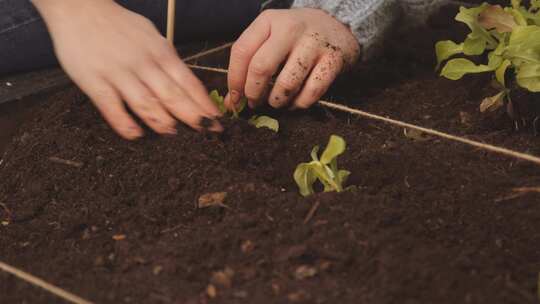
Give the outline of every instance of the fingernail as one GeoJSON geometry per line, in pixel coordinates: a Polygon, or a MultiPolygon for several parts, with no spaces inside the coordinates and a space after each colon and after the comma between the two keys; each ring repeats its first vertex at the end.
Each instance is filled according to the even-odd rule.
{"type": "Polygon", "coordinates": [[[236,90],[231,90],[229,93],[230,101],[232,104],[237,105],[238,105],[240,100],[240,96],[239,92],[235,91],[236,90]]]}
{"type": "Polygon", "coordinates": [[[178,133],[177,129],[174,127],[168,127],[166,131],[166,134],[171,135],[177,135],[178,133]]]}
{"type": "Polygon", "coordinates": [[[133,138],[138,138],[142,137],[143,133],[143,131],[138,127],[134,126],[130,126],[127,128],[127,132],[128,136],[132,137],[133,138]]]}
{"type": "Polygon", "coordinates": [[[199,124],[200,128],[204,130],[204,131],[208,130],[212,127],[213,123],[214,120],[211,119],[207,117],[202,117],[199,122],[199,124]]]}
{"type": "Polygon", "coordinates": [[[213,122],[212,127],[209,129],[210,131],[219,133],[223,131],[224,129],[220,123],[216,120],[211,121],[213,122]]]}
{"type": "Polygon", "coordinates": [[[221,132],[223,131],[223,127],[221,125],[218,120],[206,117],[202,117],[199,123],[199,125],[202,130],[202,131],[221,132]]]}

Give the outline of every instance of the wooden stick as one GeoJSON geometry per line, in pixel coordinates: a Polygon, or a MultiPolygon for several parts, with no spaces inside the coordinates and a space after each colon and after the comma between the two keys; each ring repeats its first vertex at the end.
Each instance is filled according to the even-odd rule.
{"type": "Polygon", "coordinates": [[[75,161],[69,160],[64,159],[56,157],[52,156],[54,157],[49,157],[49,161],[61,164],[78,168],[82,168],[84,165],[83,163],[75,161]]]}
{"type": "Polygon", "coordinates": [[[51,284],[43,280],[25,272],[2,262],[0,262],[0,270],[4,271],[13,275],[33,285],[41,288],[71,303],[78,304],[93,304],[91,302],[73,294],[51,284]]]}
{"type": "Polygon", "coordinates": [[[170,43],[174,45],[175,20],[175,16],[176,0],[168,0],[168,4],[167,25],[167,39],[170,43]]]}
{"type": "Polygon", "coordinates": [[[230,42],[223,45],[207,50],[201,51],[201,52],[190,56],[183,59],[184,62],[192,61],[199,58],[212,54],[230,47],[233,45],[233,42],[230,42]]]}

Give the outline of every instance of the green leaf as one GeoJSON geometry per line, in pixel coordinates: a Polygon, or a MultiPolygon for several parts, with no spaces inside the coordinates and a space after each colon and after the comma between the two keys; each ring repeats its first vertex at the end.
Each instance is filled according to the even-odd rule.
{"type": "Polygon", "coordinates": [[[303,196],[308,196],[314,193],[313,185],[316,180],[314,173],[312,166],[313,167],[312,163],[300,163],[297,167],[294,173],[294,179],[297,184],[299,188],[300,194],[303,196]]]}
{"type": "Polygon", "coordinates": [[[503,62],[503,60],[502,56],[497,55],[496,56],[495,51],[488,53],[488,67],[492,69],[492,70],[496,70],[503,62]]]}
{"type": "Polygon", "coordinates": [[[224,104],[224,97],[221,96],[217,90],[212,90],[214,91],[211,91],[209,96],[210,98],[214,103],[222,114],[224,114],[228,111],[227,110],[224,104]]]}
{"type": "Polygon", "coordinates": [[[437,68],[435,69],[438,69],[441,63],[449,58],[454,55],[459,54],[463,52],[463,44],[457,44],[452,41],[448,40],[446,41],[441,41],[437,43],[436,43],[435,47],[437,60],[437,68]]]}
{"type": "Polygon", "coordinates": [[[533,45],[538,44],[540,37],[536,35],[540,34],[540,27],[535,25],[530,25],[528,26],[521,26],[517,27],[513,30],[509,41],[509,45],[521,45],[525,47],[529,47],[532,43],[533,45]]]}
{"type": "Polygon", "coordinates": [[[339,192],[342,190],[341,186],[336,183],[335,177],[333,173],[328,166],[325,165],[320,162],[316,162],[312,167],[313,170],[315,175],[319,181],[323,184],[325,193],[326,192],[335,191],[339,192]]]}
{"type": "Polygon", "coordinates": [[[346,183],[347,180],[351,173],[350,171],[344,170],[339,170],[337,176],[337,180],[338,184],[342,185],[346,183]]]}
{"type": "Polygon", "coordinates": [[[531,13],[527,12],[525,9],[521,8],[506,8],[505,11],[506,11],[512,15],[517,24],[521,26],[525,26],[528,25],[527,19],[531,17],[533,17],[531,13]]]}
{"type": "Polygon", "coordinates": [[[506,87],[506,80],[505,82],[506,76],[506,72],[510,66],[511,65],[511,61],[507,59],[505,59],[501,65],[497,69],[495,73],[496,73],[496,78],[499,83],[504,87],[506,87]]]}
{"type": "Polygon", "coordinates": [[[254,115],[248,122],[253,125],[257,128],[267,128],[277,133],[279,130],[279,123],[277,120],[267,116],[258,116],[254,115]]]}
{"type": "Polygon", "coordinates": [[[524,64],[520,67],[518,72],[516,76],[516,80],[518,85],[532,92],[540,92],[540,64],[536,63],[527,63],[529,64],[524,64]]]}
{"type": "Polygon", "coordinates": [[[471,33],[466,39],[463,44],[463,53],[470,56],[479,55],[483,53],[486,49],[486,40],[481,37],[474,37],[471,33]]]}
{"type": "Polygon", "coordinates": [[[531,3],[531,7],[530,5],[531,10],[536,10],[540,9],[540,0],[532,0],[530,1],[531,3]]]}
{"type": "Polygon", "coordinates": [[[237,105],[236,111],[233,111],[233,115],[232,113],[233,118],[238,118],[240,113],[244,110],[247,104],[247,98],[243,97],[242,97],[239,102],[238,107],[237,105]]]}
{"type": "Polygon", "coordinates": [[[237,112],[242,112],[245,108],[248,102],[248,99],[245,97],[243,97],[240,99],[239,106],[237,109],[237,112]]]}
{"type": "MultiPolygon", "coordinates": [[[[480,25],[478,21],[479,16],[489,5],[485,3],[478,7],[470,8],[460,7],[460,12],[456,15],[455,20],[459,21],[467,25],[471,31],[469,35],[469,39],[482,39],[483,42],[487,44],[490,49],[495,48],[498,43],[489,33],[489,32],[480,25]]],[[[480,44],[480,42],[475,42],[476,44],[480,44]]]]}
{"type": "Polygon", "coordinates": [[[479,73],[492,71],[495,69],[486,65],[475,65],[473,62],[463,58],[459,58],[457,59],[453,59],[448,62],[447,63],[441,72],[441,75],[451,80],[457,80],[462,78],[466,74],[475,73],[479,73]]]}
{"type": "Polygon", "coordinates": [[[540,27],[535,25],[530,26],[522,26],[515,28],[511,35],[510,34],[509,44],[504,54],[507,58],[511,59],[513,64],[517,66],[529,62],[540,63],[540,27]]]}
{"type": "Polygon", "coordinates": [[[320,148],[317,144],[312,150],[311,153],[311,157],[313,161],[319,162],[318,153],[320,148]]]}
{"type": "Polygon", "coordinates": [[[328,164],[334,159],[340,155],[345,151],[346,145],[345,141],[342,137],[335,135],[331,135],[330,139],[321,157],[321,163],[326,165],[328,164]]]}

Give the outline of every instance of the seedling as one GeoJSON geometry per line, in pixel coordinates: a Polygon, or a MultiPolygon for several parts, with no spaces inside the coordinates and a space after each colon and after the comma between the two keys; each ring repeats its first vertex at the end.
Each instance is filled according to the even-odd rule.
{"type": "Polygon", "coordinates": [[[455,19],[467,25],[471,31],[463,42],[459,44],[452,41],[441,41],[436,44],[437,70],[444,61],[455,55],[475,56],[487,53],[487,64],[476,64],[466,58],[457,58],[447,61],[441,71],[441,75],[452,80],[458,80],[467,74],[489,72],[494,72],[496,80],[502,87],[501,92],[491,97],[484,99],[480,108],[482,112],[494,110],[501,106],[510,100],[510,89],[506,81],[506,76],[511,76],[516,82],[518,86],[530,92],[540,92],[540,0],[531,0],[528,8],[519,0],[512,0],[510,8],[485,3],[480,6],[468,9],[462,6],[455,19]]]}
{"type": "MultiPolygon", "coordinates": [[[[218,108],[221,113],[226,115],[229,111],[225,105],[224,102],[224,97],[220,95],[218,91],[214,90],[210,92],[210,97],[211,99],[218,108]]],[[[247,100],[243,97],[240,101],[239,107],[235,108],[233,107],[232,113],[232,117],[234,118],[238,118],[239,117],[239,113],[243,111],[247,103],[247,100]]]]}
{"type": "MultiPolygon", "coordinates": [[[[267,128],[277,133],[279,129],[279,123],[277,120],[267,116],[260,116],[254,115],[248,120],[248,124],[249,123],[257,128],[267,128]]],[[[217,90],[213,90],[210,94],[211,99],[218,108],[221,113],[224,114],[230,113],[224,103],[224,97],[220,95],[217,90]]],[[[241,98],[240,104],[238,108],[232,110],[232,118],[238,118],[240,113],[245,109],[247,102],[246,98],[241,98]]]]}
{"type": "Polygon", "coordinates": [[[346,143],[344,139],[336,135],[332,135],[327,145],[320,158],[318,156],[319,146],[315,146],[312,151],[311,154],[312,161],[308,163],[302,163],[298,165],[294,173],[294,178],[299,188],[301,195],[308,196],[315,193],[313,186],[317,179],[324,187],[324,192],[332,192],[330,191],[342,192],[344,189],[343,185],[346,181],[351,172],[338,169],[337,158],[346,150],[346,143]]]}
{"type": "Polygon", "coordinates": [[[267,128],[277,133],[279,130],[279,122],[275,119],[272,118],[268,116],[259,116],[255,115],[250,118],[248,122],[257,128],[267,128]]]}

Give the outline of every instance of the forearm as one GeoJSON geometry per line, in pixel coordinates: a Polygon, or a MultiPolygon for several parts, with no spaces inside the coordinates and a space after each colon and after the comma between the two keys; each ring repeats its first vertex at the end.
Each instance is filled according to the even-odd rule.
{"type": "Polygon", "coordinates": [[[295,0],[293,7],[307,7],[321,9],[327,12],[343,23],[349,26],[362,48],[362,58],[366,59],[372,56],[380,46],[385,34],[390,28],[400,14],[400,9],[397,0],[295,0]]]}
{"type": "Polygon", "coordinates": [[[44,19],[47,21],[47,19],[68,14],[77,11],[84,11],[88,9],[99,7],[103,4],[110,4],[115,2],[112,0],[100,0],[84,1],[62,0],[31,0],[30,2],[34,5],[44,19]]]}

